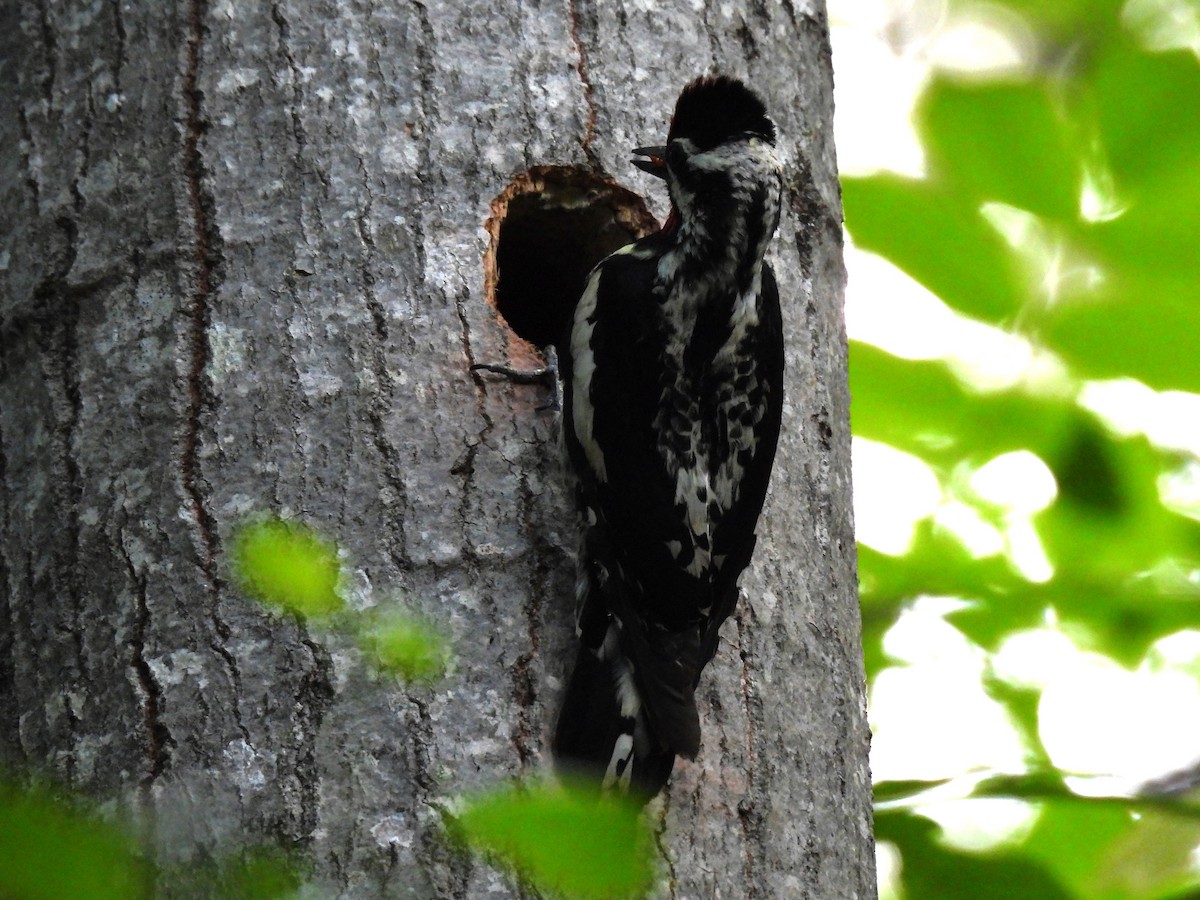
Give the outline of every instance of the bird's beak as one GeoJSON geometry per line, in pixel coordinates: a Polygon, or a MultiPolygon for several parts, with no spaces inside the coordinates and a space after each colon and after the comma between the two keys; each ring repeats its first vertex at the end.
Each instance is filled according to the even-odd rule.
{"type": "Polygon", "coordinates": [[[632,152],[637,156],[647,157],[647,159],[636,159],[630,160],[634,165],[646,172],[659,178],[665,179],[667,175],[667,168],[665,160],[666,146],[653,146],[634,149],[632,152]]]}

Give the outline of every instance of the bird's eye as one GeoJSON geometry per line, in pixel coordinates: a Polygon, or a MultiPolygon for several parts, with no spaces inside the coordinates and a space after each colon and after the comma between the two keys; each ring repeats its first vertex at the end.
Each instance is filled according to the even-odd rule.
{"type": "Polygon", "coordinates": [[[668,166],[677,171],[679,171],[683,165],[686,157],[686,152],[679,141],[673,141],[666,147],[666,162],[668,166]]]}

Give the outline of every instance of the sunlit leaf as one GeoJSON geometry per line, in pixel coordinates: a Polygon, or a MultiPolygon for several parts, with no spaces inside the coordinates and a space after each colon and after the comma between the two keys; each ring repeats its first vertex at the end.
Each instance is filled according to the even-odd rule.
{"type": "Polygon", "coordinates": [[[961,196],[934,182],[891,175],[880,175],[864,178],[843,178],[842,183],[846,223],[856,245],[884,256],[956,309],[989,322],[1007,322],[1018,312],[1023,296],[1023,286],[1011,251],[980,212],[978,199],[961,196]]]}
{"type": "MultiPolygon", "coordinates": [[[[1021,15],[1036,31],[1037,36],[1048,42],[1070,41],[1076,43],[1087,40],[1088,44],[1103,39],[1108,33],[1116,28],[1118,15],[1127,0],[1055,0],[1051,3],[1040,0],[992,0],[996,5],[1005,7],[1021,15]]],[[[1060,55],[1046,52],[1051,62],[1057,60],[1060,55]]],[[[966,5],[959,0],[954,6],[966,5]]]]}
{"type": "Polygon", "coordinates": [[[1020,733],[1025,750],[1028,765],[1037,769],[1053,772],[1051,758],[1042,741],[1040,733],[1039,706],[1042,691],[1012,684],[989,673],[984,679],[984,687],[989,697],[1001,704],[1020,733]]]}
{"type": "Polygon", "coordinates": [[[1038,529],[1052,563],[1085,579],[1121,585],[1126,589],[1153,592],[1155,584],[1162,584],[1161,595],[1200,598],[1200,590],[1190,588],[1184,579],[1174,583],[1151,579],[1149,573],[1173,558],[1195,564],[1200,541],[1200,524],[1163,507],[1156,483],[1164,468],[1164,456],[1142,438],[1114,439],[1085,414],[1077,418],[1075,437],[1063,445],[1062,454],[1046,459],[1061,487],[1058,501],[1037,516],[1038,529]]]}
{"type": "Polygon", "coordinates": [[[1181,820],[1179,816],[1153,811],[1142,814],[1122,836],[1113,841],[1100,859],[1087,884],[1089,895],[1106,900],[1137,900],[1173,895],[1178,891],[1189,890],[1189,896],[1195,896],[1200,886],[1200,880],[1194,868],[1194,853],[1200,842],[1200,821],[1181,820]]]}
{"type": "Polygon", "coordinates": [[[963,82],[944,77],[935,80],[923,94],[917,113],[917,124],[927,151],[932,177],[959,193],[983,201],[998,201],[1042,215],[1073,220],[1078,213],[1083,168],[1079,150],[1074,144],[1060,105],[1054,101],[1048,88],[1037,82],[963,82]]]}
{"type": "MultiPolygon", "coordinates": [[[[1189,256],[1187,266],[1196,268],[1196,273],[1182,272],[1167,276],[1130,269],[1112,273],[1109,282],[1091,296],[1078,301],[1068,300],[1045,309],[1027,319],[1027,325],[1037,340],[1063,358],[1079,376],[1095,380],[1132,377],[1158,390],[1186,390],[1200,393],[1200,366],[1189,342],[1181,337],[1200,332],[1200,266],[1189,256]]],[[[1171,263],[1171,251],[1165,245],[1145,250],[1159,261],[1171,263]]],[[[1128,258],[1122,265],[1131,266],[1134,260],[1128,258]]],[[[1200,218],[1195,227],[1200,234],[1200,218]]]]}
{"type": "Polygon", "coordinates": [[[903,780],[876,782],[873,787],[873,797],[876,804],[894,803],[902,801],[912,800],[934,789],[948,784],[952,779],[947,778],[934,780],[903,780]]]}
{"type": "Polygon", "coordinates": [[[71,806],[43,791],[25,791],[0,782],[0,896],[16,898],[85,898],[123,900],[147,896],[147,871],[135,854],[133,845],[119,829],[71,806]]]}
{"type": "Polygon", "coordinates": [[[977,798],[1004,798],[1043,802],[1064,803],[1101,808],[1114,808],[1137,812],[1152,811],[1183,820],[1200,822],[1200,805],[1190,799],[1157,795],[1142,796],[1096,795],[1077,794],[1068,788],[1061,772],[1050,769],[1014,775],[1004,774],[996,775],[979,782],[971,792],[971,796],[977,798]]]}
{"type": "Polygon", "coordinates": [[[1095,378],[1133,376],[1156,388],[1200,389],[1200,367],[1183,336],[1200,330],[1200,259],[1194,238],[1200,229],[1200,63],[1192,53],[1147,53],[1126,37],[1106,43],[1082,63],[1088,77],[1079,92],[1085,100],[1077,106],[1085,130],[1094,118],[1104,165],[1110,166],[1112,179],[1108,201],[1116,214],[1077,230],[1074,236],[1080,250],[1096,264],[1102,279],[1088,291],[1067,295],[1029,314],[1027,325],[1038,337],[1071,362],[1082,375],[1095,378]]]}
{"type": "Polygon", "coordinates": [[[254,598],[273,607],[289,610],[304,616],[324,616],[342,609],[343,601],[337,590],[339,568],[336,547],[305,526],[280,519],[269,519],[243,526],[235,535],[233,553],[234,570],[243,589],[254,598]]]}
{"type": "Polygon", "coordinates": [[[909,812],[889,810],[876,815],[877,839],[893,842],[902,853],[901,880],[906,897],[945,900],[1067,900],[1071,896],[1045,868],[1007,847],[991,853],[969,853],[948,848],[938,840],[939,829],[934,823],[909,812]]]}
{"type": "Polygon", "coordinates": [[[984,393],[968,389],[941,361],[913,361],[900,359],[874,346],[852,341],[850,352],[851,415],[855,433],[892,445],[920,457],[936,468],[948,469],[962,461],[981,463],[1012,450],[1029,450],[1044,458],[1054,453],[1068,437],[1076,412],[1074,404],[1065,398],[1039,397],[1020,390],[984,393]]]}
{"type": "MultiPolygon", "coordinates": [[[[1126,0],[995,0],[989,18],[1002,6],[1023,16],[1029,27],[1027,78],[965,84],[936,75],[917,107],[929,174],[924,181],[888,176],[846,180],[846,223],[857,245],[886,257],[958,310],[985,322],[1009,328],[1066,363],[1072,380],[1133,377],[1156,389],[1200,390],[1200,368],[1191,339],[1200,325],[1200,63],[1193,52],[1147,53],[1120,21],[1126,0]],[[990,200],[1033,213],[1011,248],[979,210],[990,200]],[[1044,236],[1041,248],[1021,242],[1044,236]]],[[[974,642],[993,652],[1015,631],[1043,626],[1047,609],[1082,647],[1131,666],[1141,663],[1154,639],[1200,623],[1200,525],[1164,508],[1157,485],[1180,462],[1142,437],[1120,437],[1068,395],[1054,400],[1016,390],[975,394],[941,362],[908,362],[856,344],[851,355],[854,432],[919,456],[956,497],[966,473],[1001,453],[1027,449],[1045,462],[1057,482],[1057,498],[1032,520],[1051,568],[1030,582],[1000,555],[975,559],[955,537],[929,519],[918,524],[909,552],[896,556],[859,549],[867,670],[875,674],[887,661],[882,647],[886,629],[922,594],[958,596],[968,604],[946,618],[974,642]]],[[[1037,693],[990,678],[987,687],[1023,734],[1035,772],[985,779],[972,796],[1020,800],[1040,807],[1038,823],[1025,840],[992,853],[960,853],[940,844],[935,825],[896,809],[879,814],[877,835],[900,848],[903,895],[908,898],[1085,897],[1107,900],[1196,895],[1196,878],[1189,870],[1200,812],[1191,802],[1161,797],[1090,797],[1074,794],[1050,763],[1039,736],[1037,693]]],[[[904,802],[920,793],[921,784],[881,785],[880,798],[904,802]]],[[[951,2],[950,19],[976,9],[951,2]]]]}
{"type": "Polygon", "coordinates": [[[1119,217],[1090,225],[1078,233],[1079,247],[1098,266],[1103,278],[1084,293],[1068,292],[1055,302],[1027,309],[1024,324],[1030,335],[1065,359],[1082,378],[1134,377],[1154,388],[1200,391],[1200,366],[1189,342],[1180,337],[1200,331],[1200,253],[1195,252],[1195,235],[1200,232],[1200,156],[1193,167],[1155,191],[1125,198],[1126,208],[1119,217]]]}
{"type": "Polygon", "coordinates": [[[1040,593],[1038,586],[1027,583],[1001,555],[978,560],[948,533],[927,522],[918,524],[911,552],[901,557],[888,556],[865,545],[859,545],[860,596],[862,605],[865,665],[872,677],[893,662],[882,649],[887,630],[916,598],[923,595],[959,597],[969,602],[966,609],[947,615],[947,620],[980,646],[995,650],[1011,632],[1040,625],[1048,602],[1040,593]]]}
{"type": "Polygon", "coordinates": [[[472,801],[456,822],[468,844],[509,865],[542,890],[549,890],[569,897],[594,898],[635,896],[648,885],[650,874],[650,838],[637,806],[619,797],[603,796],[546,785],[540,785],[497,792],[472,801]]]}
{"type": "Polygon", "coordinates": [[[967,607],[948,614],[946,619],[975,643],[993,652],[1014,632],[1043,626],[1046,610],[1054,609],[1063,624],[1088,634],[1087,649],[1105,653],[1125,665],[1137,665],[1155,640],[1200,622],[1200,597],[1169,592],[1149,579],[1114,581],[1102,560],[1096,567],[1081,553],[1075,565],[1062,567],[1048,583],[1034,583],[1024,580],[1002,556],[975,559],[952,536],[928,523],[921,523],[909,554],[896,558],[860,544],[859,561],[866,654],[871,673],[879,671],[889,662],[882,652],[882,640],[886,630],[906,605],[922,594],[959,597],[968,601],[967,607]]]}
{"type": "Polygon", "coordinates": [[[1193,172],[1200,161],[1200,63],[1194,54],[1183,50],[1166,53],[1149,53],[1129,38],[1107,41],[1092,58],[1085,60],[1088,92],[1093,99],[1106,156],[1117,177],[1118,185],[1132,189],[1165,187],[1163,181],[1193,172]]]}
{"type": "Polygon", "coordinates": [[[1114,806],[1108,807],[1067,803],[1045,803],[1042,807],[1034,827],[1022,844],[1022,852],[1038,861],[1064,884],[1072,888],[1077,896],[1094,897],[1093,874],[1115,840],[1130,830],[1134,818],[1129,810],[1114,806]]]}
{"type": "MultiPolygon", "coordinates": [[[[883,642],[888,631],[895,623],[906,604],[905,598],[875,594],[870,603],[864,603],[862,607],[862,637],[865,672],[869,681],[873,681],[876,675],[893,662],[884,651],[883,642]]],[[[875,552],[860,544],[859,551],[861,571],[862,557],[865,552],[875,552]]]]}

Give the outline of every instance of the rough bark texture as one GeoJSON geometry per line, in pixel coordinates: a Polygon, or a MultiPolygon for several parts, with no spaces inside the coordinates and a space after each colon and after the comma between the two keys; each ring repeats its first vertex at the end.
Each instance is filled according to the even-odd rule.
{"type": "Polygon", "coordinates": [[[640,189],[657,188],[627,165],[627,149],[660,139],[678,88],[704,70],[748,76],[766,97],[786,136],[790,204],[772,254],[785,300],[790,391],[779,462],[742,608],[701,686],[704,739],[699,761],[681,765],[658,815],[663,897],[866,897],[875,894],[851,509],[839,198],[832,141],[832,79],[825,18],[819,0],[731,3],[564,0],[525,3],[176,0],[24,0],[6,7],[1,37],[0,322],[0,756],[134,808],[163,861],[266,838],[310,853],[318,886],[346,896],[509,896],[516,889],[486,866],[455,855],[442,840],[437,799],[541,769],[571,647],[572,531],[547,414],[536,412],[538,391],[468,376],[469,362],[505,358],[513,341],[484,301],[489,204],[518,173],[540,163],[586,164],[640,189]],[[455,671],[435,688],[411,688],[369,672],[352,645],[253,606],[230,583],[230,530],[249,513],[292,514],[339,540],[351,604],[360,608],[402,602],[444,623],[457,649],[455,671]]]}

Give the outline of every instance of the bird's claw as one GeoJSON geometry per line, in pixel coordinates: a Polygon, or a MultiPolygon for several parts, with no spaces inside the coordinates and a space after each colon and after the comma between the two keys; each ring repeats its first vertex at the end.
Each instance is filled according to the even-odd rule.
{"type": "Polygon", "coordinates": [[[552,344],[543,349],[547,362],[545,366],[533,369],[519,369],[508,365],[491,363],[475,363],[468,368],[472,372],[485,371],[502,376],[517,384],[544,384],[550,389],[550,399],[545,403],[537,407],[537,411],[552,410],[558,412],[562,410],[561,389],[557,353],[552,344]]]}

